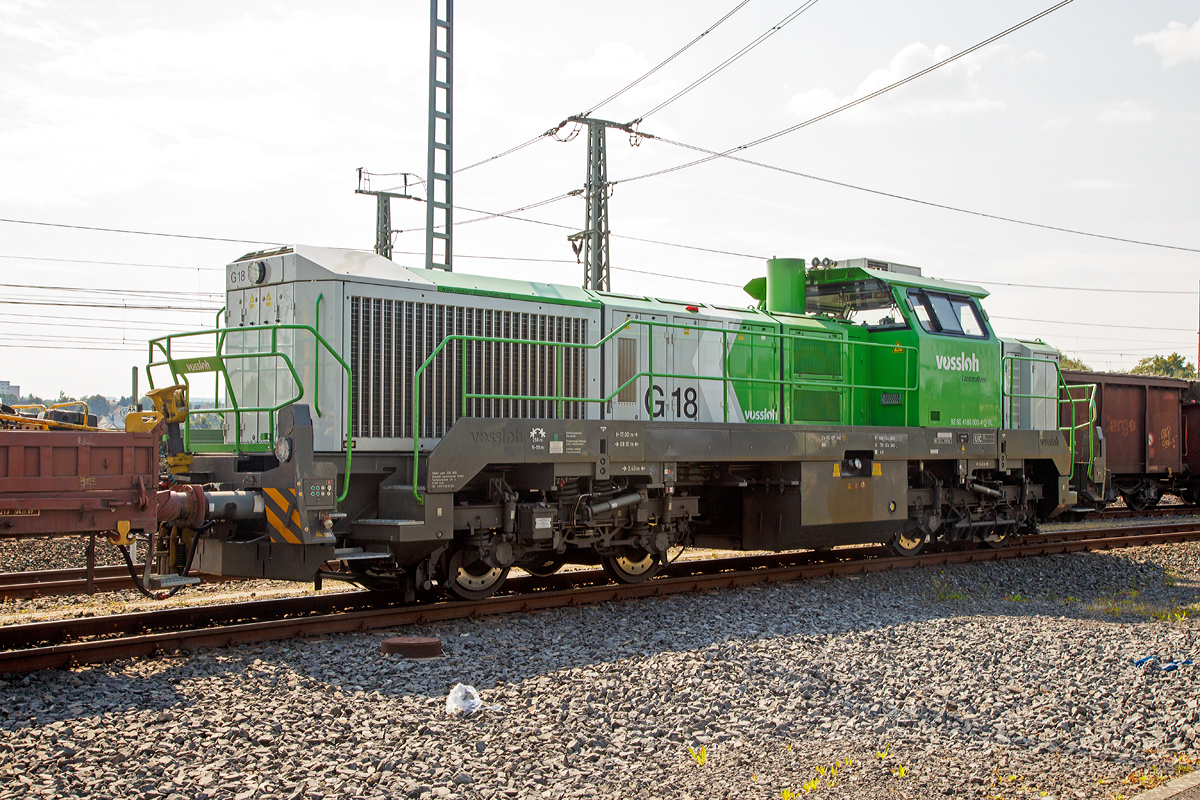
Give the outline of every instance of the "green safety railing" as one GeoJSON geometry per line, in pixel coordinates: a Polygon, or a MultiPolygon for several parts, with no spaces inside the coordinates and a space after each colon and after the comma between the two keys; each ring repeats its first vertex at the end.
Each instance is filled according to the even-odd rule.
{"type": "MultiPolygon", "coordinates": [[[[721,382],[723,386],[723,421],[728,422],[728,404],[729,384],[733,382],[797,387],[818,386],[841,392],[850,391],[850,413],[853,414],[854,390],[885,390],[903,392],[903,412],[907,420],[909,393],[917,390],[917,385],[906,386],[859,384],[851,378],[852,369],[842,370],[849,380],[828,379],[750,378],[729,375],[730,351],[728,337],[732,335],[749,335],[769,336],[779,341],[814,341],[839,347],[883,347],[894,353],[897,345],[829,338],[827,334],[735,330],[641,320],[627,319],[597,342],[589,344],[455,334],[445,337],[433,350],[414,374],[412,411],[413,431],[413,493],[417,503],[424,503],[419,488],[420,424],[420,398],[424,373],[450,342],[475,342],[555,347],[555,396],[477,393],[467,391],[467,359],[462,357],[462,395],[464,410],[468,399],[554,402],[558,419],[562,417],[563,402],[609,403],[623,390],[644,376],[653,384],[655,377],[721,382]],[[605,397],[575,397],[562,395],[563,353],[565,349],[591,350],[602,347],[633,324],[648,327],[648,360],[651,368],[633,375],[605,397]],[[654,331],[656,327],[722,335],[722,374],[718,376],[653,371],[654,331]]],[[[909,357],[918,348],[911,346],[902,346],[905,356],[905,376],[909,375],[909,357]]]]}
{"type": "Polygon", "coordinates": [[[1010,355],[1005,355],[1002,360],[1002,371],[1005,395],[1008,399],[1010,421],[1013,416],[1014,401],[1024,399],[1052,401],[1055,405],[1057,431],[1067,434],[1071,465],[1071,479],[1075,479],[1077,445],[1076,438],[1079,431],[1086,427],[1088,435],[1088,479],[1094,481],[1095,443],[1095,423],[1097,415],[1095,400],[1096,384],[1066,384],[1059,363],[1053,359],[1010,355]],[[1053,366],[1057,378],[1054,394],[1018,394],[1011,391],[1016,370],[1016,362],[1044,363],[1053,366]],[[1087,403],[1088,414],[1085,420],[1077,422],[1076,407],[1077,403],[1087,403]],[[1070,424],[1063,424],[1061,409],[1065,403],[1070,408],[1070,424]],[[1082,390],[1083,396],[1073,395],[1072,390],[1082,390]],[[1007,361],[1009,369],[1003,367],[1007,361]]]}
{"type": "MultiPolygon", "coordinates": [[[[190,419],[193,414],[205,413],[232,414],[234,418],[235,442],[231,445],[204,445],[201,452],[232,449],[236,452],[270,450],[274,447],[276,415],[279,410],[302,399],[307,393],[290,356],[279,349],[279,331],[297,331],[310,333],[318,347],[316,361],[320,360],[320,348],[324,348],[339,364],[346,376],[345,434],[346,456],[344,485],[338,501],[343,501],[349,492],[352,455],[351,425],[352,421],[352,384],[350,367],[322,335],[313,326],[298,324],[267,324],[232,328],[220,328],[171,334],[150,341],[147,371],[148,383],[154,388],[152,368],[165,366],[170,370],[175,384],[181,382],[191,390],[187,375],[212,372],[217,374],[217,394],[214,398],[215,409],[188,409],[188,417],[184,424],[184,448],[191,451],[190,419]],[[229,360],[262,359],[280,359],[291,376],[295,389],[294,396],[270,406],[241,406],[226,366],[229,360]],[[240,353],[222,353],[227,334],[256,332],[269,331],[271,335],[270,350],[240,353]],[[268,445],[242,443],[242,414],[266,413],[268,426],[268,445]],[[172,354],[172,344],[192,337],[213,335],[215,339],[214,355],[177,357],[172,354]],[[229,408],[219,405],[219,386],[223,376],[229,408]],[[156,350],[164,360],[156,361],[156,350]]],[[[315,373],[315,397],[320,398],[319,373],[315,373]]]]}

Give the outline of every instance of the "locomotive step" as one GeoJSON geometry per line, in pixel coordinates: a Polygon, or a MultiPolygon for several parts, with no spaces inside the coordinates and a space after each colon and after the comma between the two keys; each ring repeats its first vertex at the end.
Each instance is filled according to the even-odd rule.
{"type": "Polygon", "coordinates": [[[363,548],[351,547],[349,548],[335,548],[333,560],[351,561],[356,560],[373,560],[390,558],[392,553],[384,552],[365,552],[363,548]]]}
{"type": "Polygon", "coordinates": [[[172,574],[166,575],[152,575],[149,579],[149,589],[154,590],[172,589],[181,586],[187,586],[197,584],[201,582],[201,578],[190,576],[183,576],[172,574]]]}

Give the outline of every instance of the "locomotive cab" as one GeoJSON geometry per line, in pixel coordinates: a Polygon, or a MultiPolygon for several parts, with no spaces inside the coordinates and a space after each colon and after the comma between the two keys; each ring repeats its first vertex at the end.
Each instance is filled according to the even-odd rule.
{"type": "Polygon", "coordinates": [[[976,286],[924,278],[916,268],[863,259],[864,264],[809,270],[807,280],[807,312],[841,321],[851,341],[868,342],[871,346],[858,349],[853,368],[862,375],[860,397],[852,424],[971,427],[1001,427],[1001,347],[979,303],[989,293],[976,286]],[[910,398],[897,397],[896,386],[914,387],[910,398]]]}

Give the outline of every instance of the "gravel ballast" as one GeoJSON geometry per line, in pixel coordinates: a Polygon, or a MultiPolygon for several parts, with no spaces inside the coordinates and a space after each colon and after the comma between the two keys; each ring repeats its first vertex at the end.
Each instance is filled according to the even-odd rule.
{"type": "Polygon", "coordinates": [[[0,797],[209,798],[726,798],[845,797],[1130,797],[1160,776],[1172,777],[1200,754],[1196,665],[1162,666],[1200,657],[1200,627],[1184,610],[1200,596],[1200,543],[812,581],[341,636],[7,678],[0,688],[0,797]],[[380,639],[393,634],[441,637],[446,657],[418,662],[380,654],[380,639]],[[446,694],[458,682],[475,686],[492,709],[461,717],[446,714],[446,694]]]}

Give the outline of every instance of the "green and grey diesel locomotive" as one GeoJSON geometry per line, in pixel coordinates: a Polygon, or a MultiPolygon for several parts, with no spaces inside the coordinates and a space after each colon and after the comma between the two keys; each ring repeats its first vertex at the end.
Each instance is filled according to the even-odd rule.
{"type": "Polygon", "coordinates": [[[775,258],[745,288],[753,304],[723,306],[403,267],[372,253],[298,246],[248,254],[227,266],[227,303],[214,330],[168,335],[150,342],[149,377],[173,384],[153,393],[157,409],[144,424],[166,423],[173,489],[190,513],[156,543],[208,574],[310,581],[333,578],[414,594],[436,588],[469,599],[496,592],[512,567],[547,576],[565,563],[599,563],[613,580],[636,583],[655,575],[671,547],[689,545],[736,550],[824,548],[853,543],[885,543],[901,554],[917,554],[928,541],[998,543],[1104,495],[1104,446],[1086,385],[1065,388],[1055,350],[1039,341],[1000,340],[991,329],[979,287],[924,278],[916,268],[863,258],[834,265],[775,258]],[[186,396],[216,387],[218,409],[188,409],[186,396]],[[192,424],[198,413],[225,421],[218,437],[192,424]],[[216,344],[210,356],[187,355],[199,341],[216,344]]]}

